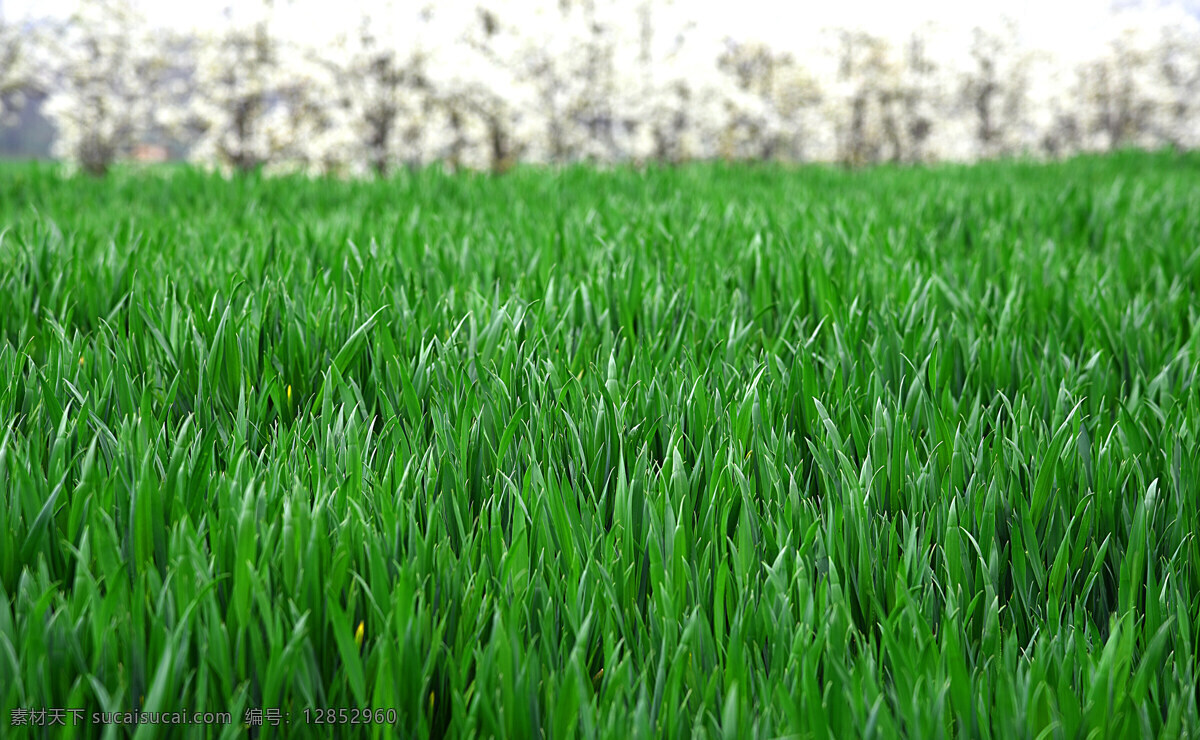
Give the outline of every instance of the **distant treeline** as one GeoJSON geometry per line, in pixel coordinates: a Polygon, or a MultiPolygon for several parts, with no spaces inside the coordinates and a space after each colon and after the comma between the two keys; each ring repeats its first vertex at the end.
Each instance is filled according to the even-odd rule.
{"type": "Polygon", "coordinates": [[[100,174],[118,160],[176,155],[225,168],[363,174],[440,161],[450,166],[502,170],[518,162],[680,162],[693,159],[833,161],[851,164],[961,160],[1019,155],[1054,156],[1129,146],[1195,148],[1200,141],[1200,27],[1187,12],[1131,11],[1112,16],[1111,34],[1094,55],[1072,61],[1022,45],[1016,24],[953,33],[930,22],[888,37],[857,29],[827,28],[818,44],[791,51],[746,39],[711,37],[685,21],[675,4],[637,0],[560,0],[526,3],[520,12],[497,0],[376,4],[372,15],[321,42],[296,39],[294,9],[267,2],[245,4],[216,29],[187,34],[150,27],[129,0],[83,0],[71,19],[34,28],[0,27],[0,91],[7,130],[1,139],[7,152],[31,155],[53,135],[53,155],[100,174]]]}

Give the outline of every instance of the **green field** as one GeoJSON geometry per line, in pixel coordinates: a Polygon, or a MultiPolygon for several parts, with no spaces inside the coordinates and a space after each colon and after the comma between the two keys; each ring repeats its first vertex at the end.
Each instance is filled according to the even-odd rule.
{"type": "Polygon", "coordinates": [[[5,736],[95,736],[91,712],[231,712],[233,725],[141,726],[139,736],[244,736],[247,709],[278,710],[290,724],[262,735],[409,737],[903,737],[1061,738],[1199,735],[1200,517],[1200,155],[1122,155],[1054,163],[869,169],[691,166],[670,170],[519,169],[502,177],[421,171],[378,182],[217,177],[181,169],[117,172],[106,180],[70,179],[42,166],[0,169],[0,690],[5,736]],[[28,709],[86,708],[73,728],[12,727],[28,709]],[[318,726],[316,711],[377,709],[369,724],[318,726]]]}

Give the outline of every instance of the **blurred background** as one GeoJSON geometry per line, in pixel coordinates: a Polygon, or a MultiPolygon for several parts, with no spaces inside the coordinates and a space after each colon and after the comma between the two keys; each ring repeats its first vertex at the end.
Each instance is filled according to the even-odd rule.
{"type": "Polygon", "coordinates": [[[185,159],[217,168],[361,175],[429,164],[502,171],[518,163],[674,163],[697,159],[912,163],[1014,156],[1051,157],[1121,148],[1195,148],[1200,142],[1200,0],[1110,3],[1103,0],[997,0],[983,7],[950,0],[818,3],[741,0],[735,3],[629,0],[444,0],[439,2],[275,0],[160,2],[129,0],[0,0],[0,156],[12,159],[57,158],[99,175],[117,163],[185,159]]]}

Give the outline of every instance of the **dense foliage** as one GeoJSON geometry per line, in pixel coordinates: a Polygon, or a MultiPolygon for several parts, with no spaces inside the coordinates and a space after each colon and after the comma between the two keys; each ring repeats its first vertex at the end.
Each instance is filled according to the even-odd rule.
{"type": "Polygon", "coordinates": [[[1010,163],[918,170],[695,166],[646,170],[516,170],[502,177],[423,170],[373,182],[213,177],[186,170],[121,171],[97,181],[24,166],[0,171],[0,711],[68,706],[97,711],[231,711],[234,726],[141,729],[162,734],[239,736],[246,709],[282,709],[293,733],[329,736],[302,713],[331,706],[396,710],[397,726],[338,727],[338,736],[663,737],[1058,737],[1198,734],[1196,654],[1200,632],[1200,309],[1200,157],[1130,155],[1045,165],[1010,163]]]}

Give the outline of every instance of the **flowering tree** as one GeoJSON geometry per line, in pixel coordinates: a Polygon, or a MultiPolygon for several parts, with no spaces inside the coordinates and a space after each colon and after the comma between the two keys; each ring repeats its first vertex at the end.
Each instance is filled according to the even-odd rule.
{"type": "Polygon", "coordinates": [[[1190,23],[1169,24],[1162,29],[1155,60],[1163,87],[1166,93],[1166,102],[1156,122],[1160,139],[1178,148],[1192,148],[1200,146],[1200,30],[1194,20],[1190,23]]]}
{"type": "Polygon", "coordinates": [[[926,23],[909,30],[893,43],[887,43],[885,53],[891,73],[879,82],[882,116],[884,149],[880,154],[889,161],[903,163],[923,163],[963,157],[960,140],[962,123],[955,109],[954,82],[957,63],[951,52],[952,35],[936,23],[926,23]]]}
{"type": "Polygon", "coordinates": [[[311,47],[297,45],[284,47],[284,58],[289,59],[276,91],[276,104],[272,110],[271,141],[278,153],[269,166],[287,170],[296,169],[315,174],[350,174],[363,171],[363,161],[358,157],[357,140],[350,122],[354,101],[351,93],[340,85],[342,78],[340,69],[311,47]]]}
{"type": "Polygon", "coordinates": [[[276,170],[303,169],[316,172],[339,172],[347,169],[352,140],[348,119],[348,94],[340,88],[339,68],[310,48],[278,33],[280,11],[271,0],[249,2],[228,13],[221,27],[198,38],[184,91],[176,91],[174,106],[163,113],[163,121],[173,130],[194,140],[190,155],[194,161],[214,164],[226,169],[246,171],[265,167],[276,170]]]}
{"type": "Polygon", "coordinates": [[[514,64],[518,78],[528,86],[536,104],[536,128],[541,132],[528,143],[527,154],[533,160],[560,162],[579,157],[614,159],[620,156],[616,140],[614,113],[616,90],[614,48],[619,28],[606,22],[600,11],[616,7],[615,1],[602,8],[593,0],[559,2],[538,2],[521,25],[521,39],[514,64]]]}
{"type": "MultiPolygon", "coordinates": [[[[889,44],[884,38],[861,31],[842,29],[838,31],[837,72],[828,102],[827,115],[837,131],[837,160],[845,164],[859,165],[884,159],[889,131],[896,130],[892,108],[898,84],[898,67],[889,44]]],[[[898,158],[898,150],[893,152],[892,158],[898,158]]]]}
{"type": "Polygon", "coordinates": [[[1104,54],[1080,66],[1078,91],[1085,148],[1111,150],[1125,144],[1146,144],[1156,110],[1164,101],[1155,94],[1165,92],[1156,85],[1155,70],[1145,40],[1128,31],[1112,37],[1104,54]]]}
{"type": "Polygon", "coordinates": [[[127,155],[152,126],[155,96],[159,89],[165,65],[160,46],[130,2],[126,0],[82,0],[66,26],[50,43],[51,92],[42,110],[57,129],[56,155],[79,166],[91,174],[104,174],[117,159],[127,155]]]}
{"type": "Polygon", "coordinates": [[[435,122],[445,133],[436,149],[441,152],[440,159],[453,168],[468,167],[502,172],[512,166],[522,155],[535,124],[532,88],[518,75],[516,62],[523,44],[518,19],[505,14],[500,5],[467,2],[465,10],[443,6],[447,11],[440,19],[441,37],[450,39],[437,50],[429,65],[439,115],[435,122]]]}
{"type": "Polygon", "coordinates": [[[430,82],[428,66],[431,52],[426,46],[426,34],[431,28],[432,6],[423,6],[414,13],[402,14],[393,2],[387,2],[374,17],[364,14],[357,28],[333,45],[340,91],[353,148],[352,158],[380,175],[386,174],[396,163],[419,164],[427,155],[428,129],[433,121],[436,100],[430,82]]]}
{"type": "Polygon", "coordinates": [[[764,43],[740,43],[730,39],[724,53],[718,58],[718,66],[727,75],[732,85],[726,96],[726,118],[719,144],[719,155],[727,159],[774,158],[786,145],[787,132],[784,113],[779,108],[784,99],[777,87],[777,80],[781,72],[794,64],[792,58],[786,54],[779,53],[764,43]]]}
{"type": "Polygon", "coordinates": [[[623,109],[627,118],[638,123],[630,127],[634,159],[676,163],[692,158],[712,156],[724,119],[723,97],[717,93],[721,83],[716,51],[721,47],[697,33],[696,24],[688,19],[676,2],[642,6],[639,10],[640,32],[637,44],[637,63],[628,76],[631,82],[623,109]]]}
{"type": "Polygon", "coordinates": [[[0,126],[8,122],[23,103],[23,94],[29,83],[30,71],[20,29],[0,18],[0,126]]]}
{"type": "Polygon", "coordinates": [[[499,0],[382,0],[340,33],[304,22],[303,9],[273,0],[251,0],[235,6],[216,30],[179,38],[147,27],[129,0],[79,0],[79,10],[49,44],[37,44],[46,61],[28,64],[27,40],[9,26],[0,25],[0,114],[12,110],[13,91],[34,82],[50,94],[45,110],[58,128],[57,154],[99,174],[160,125],[191,145],[191,158],[232,170],[266,169],[359,174],[430,162],[502,172],[517,161],[678,162],[696,158],[837,160],[849,164],[1004,156],[1036,148],[1050,155],[1125,145],[1190,147],[1200,145],[1200,22],[1184,12],[1111,16],[1107,43],[1082,63],[1027,48],[1015,23],[955,34],[931,25],[874,33],[858,28],[833,29],[825,51],[808,44],[787,50],[695,21],[694,4],[663,0],[526,0],[519,6],[499,0]]]}
{"type": "Polygon", "coordinates": [[[271,33],[272,5],[268,0],[243,6],[244,16],[236,17],[230,12],[222,29],[199,38],[190,84],[181,96],[181,106],[166,113],[166,120],[173,129],[195,138],[191,153],[193,159],[243,171],[255,169],[279,154],[282,147],[279,132],[282,122],[275,98],[279,90],[281,41],[271,33]]]}
{"type": "Polygon", "coordinates": [[[1013,153],[1020,147],[1028,104],[1029,58],[1018,47],[1016,26],[1010,20],[995,31],[977,27],[972,30],[972,41],[969,51],[970,62],[959,81],[960,105],[969,112],[977,156],[985,157],[1013,153]]]}

